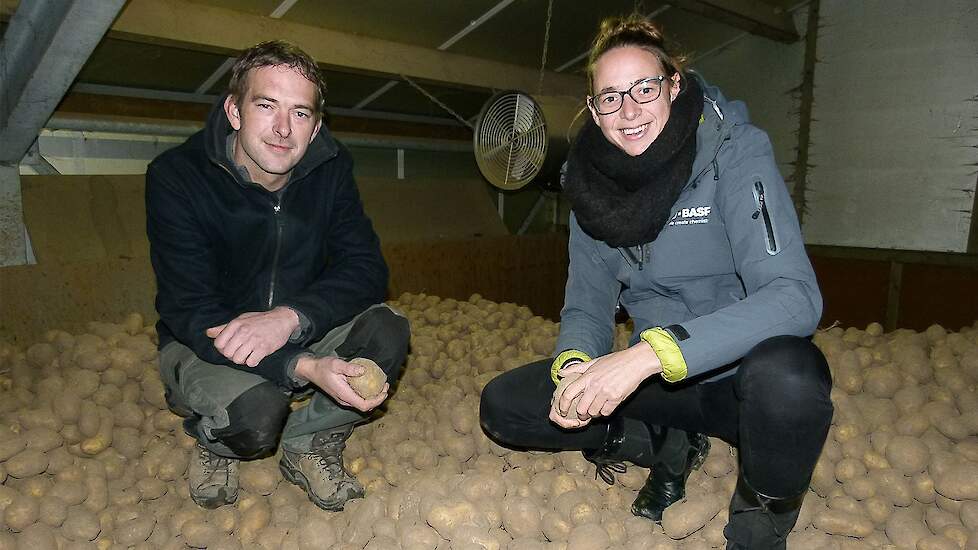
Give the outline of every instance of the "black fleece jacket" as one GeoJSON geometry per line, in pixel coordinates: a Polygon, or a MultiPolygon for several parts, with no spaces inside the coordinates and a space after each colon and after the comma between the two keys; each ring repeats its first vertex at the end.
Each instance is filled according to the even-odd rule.
{"type": "Polygon", "coordinates": [[[179,146],[160,155],[149,165],[146,176],[147,231],[152,263],[156,275],[159,347],[176,340],[191,348],[202,360],[256,373],[285,387],[292,386],[285,368],[306,346],[385,297],[389,272],[380,251],[379,240],[365,214],[353,179],[351,155],[323,127],[291,174],[290,182],[279,196],[243,179],[225,150],[231,127],[222,109],[223,97],[212,110],[205,128],[179,146]],[[252,368],[236,364],[219,354],[205,329],[228,322],[244,312],[266,311],[278,306],[288,306],[305,315],[310,322],[300,342],[290,342],[252,368]]]}

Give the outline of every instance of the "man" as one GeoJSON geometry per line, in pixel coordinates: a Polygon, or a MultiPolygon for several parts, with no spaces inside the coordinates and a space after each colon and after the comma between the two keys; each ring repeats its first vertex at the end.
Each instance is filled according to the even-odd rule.
{"type": "Polygon", "coordinates": [[[293,45],[276,41],[259,44],[244,52],[234,64],[227,97],[213,109],[204,129],[150,163],[146,183],[147,229],[158,290],[161,375],[171,409],[185,418],[184,429],[199,442],[189,468],[190,495],[197,504],[208,509],[235,502],[238,491],[238,461],[272,455],[281,439],[280,469],[286,479],[304,488],[312,501],[326,510],[341,510],[348,499],[363,497],[363,487],[344,467],[342,453],[353,426],[388,397],[389,384],[373,399],[362,399],[349,387],[347,377],[361,375],[362,367],[346,361],[359,356],[376,361],[393,383],[408,350],[408,320],[383,304],[388,274],[372,225],[365,215],[352,176],[352,157],[322,126],[325,84],[315,61],[293,45]],[[309,404],[291,412],[291,400],[312,392],[309,404]]]}

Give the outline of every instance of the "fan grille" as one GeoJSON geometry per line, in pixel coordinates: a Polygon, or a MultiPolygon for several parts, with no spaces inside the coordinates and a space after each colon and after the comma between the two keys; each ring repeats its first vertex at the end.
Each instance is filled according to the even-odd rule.
{"type": "Polygon", "coordinates": [[[488,102],[480,119],[474,135],[474,146],[477,163],[484,177],[494,186],[508,190],[519,189],[531,181],[540,171],[547,153],[548,141],[546,125],[542,110],[530,96],[517,92],[503,92],[488,102]]]}

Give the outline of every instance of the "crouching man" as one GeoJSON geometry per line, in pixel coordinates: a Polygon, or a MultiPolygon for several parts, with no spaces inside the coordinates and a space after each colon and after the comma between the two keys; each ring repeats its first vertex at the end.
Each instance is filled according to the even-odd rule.
{"type": "Polygon", "coordinates": [[[327,510],[340,510],[349,499],[363,497],[364,488],[344,467],[342,452],[353,427],[388,397],[389,383],[375,398],[363,399],[348,386],[348,377],[361,375],[363,367],[347,361],[356,357],[374,360],[394,383],[407,353],[409,330],[407,319],[383,304],[389,275],[370,221],[364,213],[353,178],[351,156],[322,125],[325,85],[320,69],[307,54],[285,42],[265,42],[245,51],[234,64],[228,95],[213,108],[204,129],[150,163],[146,178],[147,229],[156,279],[161,374],[170,408],[185,418],[184,428],[198,442],[189,469],[190,494],[196,503],[208,509],[235,502],[238,495],[238,461],[270,456],[282,442],[280,468],[285,478],[303,488],[314,503],[327,510]],[[308,404],[292,412],[290,402],[311,392],[308,404]]]}

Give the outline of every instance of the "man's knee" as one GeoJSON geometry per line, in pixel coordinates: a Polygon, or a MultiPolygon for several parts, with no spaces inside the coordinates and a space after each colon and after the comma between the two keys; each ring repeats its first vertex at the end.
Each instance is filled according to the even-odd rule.
{"type": "Polygon", "coordinates": [[[345,341],[337,349],[337,354],[342,357],[365,357],[373,360],[384,370],[390,380],[396,380],[401,366],[404,362],[408,353],[410,334],[409,322],[405,317],[396,313],[387,307],[376,307],[366,312],[357,319],[345,341]]]}
{"type": "Polygon", "coordinates": [[[271,382],[264,382],[251,388],[233,400],[227,408],[229,423],[228,427],[211,431],[212,436],[242,458],[257,458],[274,453],[290,409],[290,400],[277,385],[271,382]]]}

